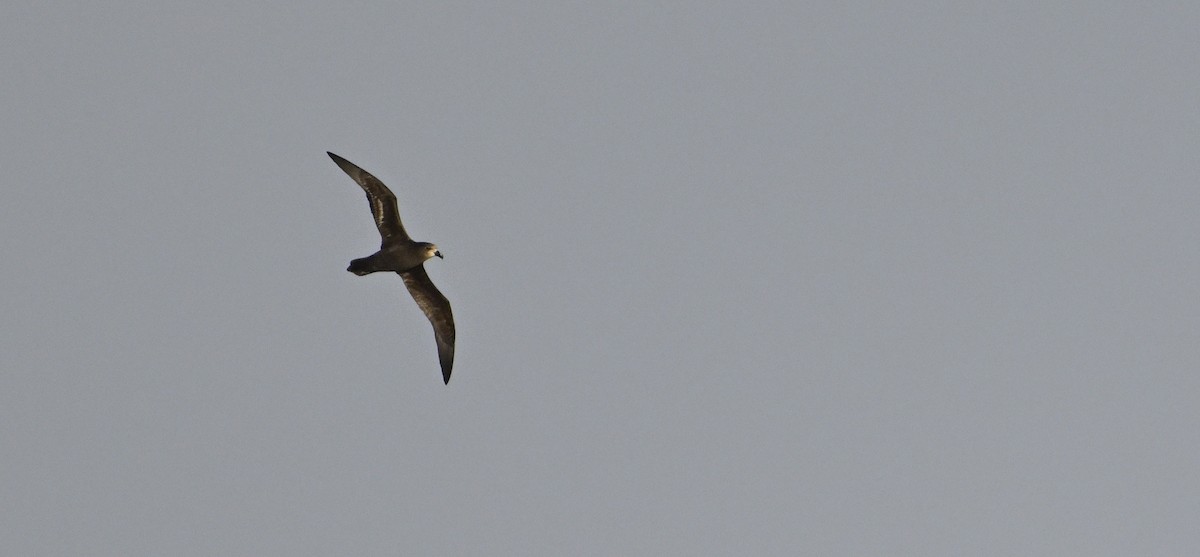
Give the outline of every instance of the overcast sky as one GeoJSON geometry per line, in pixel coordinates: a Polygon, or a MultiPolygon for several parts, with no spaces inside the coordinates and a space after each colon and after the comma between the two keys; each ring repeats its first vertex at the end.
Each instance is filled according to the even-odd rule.
{"type": "Polygon", "coordinates": [[[1182,2],[303,2],[246,7],[246,3],[26,2],[0,16],[0,544],[2,555],[912,555],[1183,555],[1200,548],[1200,156],[1200,7],[1182,2]],[[446,257],[426,267],[452,303],[459,333],[454,377],[443,386],[431,328],[395,275],[352,276],[345,266],[379,247],[363,193],[324,153],[342,154],[392,187],[411,236],[438,244],[446,257]]]}

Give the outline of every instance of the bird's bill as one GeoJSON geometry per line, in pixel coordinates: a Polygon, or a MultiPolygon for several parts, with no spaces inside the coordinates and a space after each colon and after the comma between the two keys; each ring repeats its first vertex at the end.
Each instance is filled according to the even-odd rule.
{"type": "Polygon", "coordinates": [[[444,258],[442,254],[439,249],[439,251],[435,251],[434,255],[439,258],[444,258]]]}

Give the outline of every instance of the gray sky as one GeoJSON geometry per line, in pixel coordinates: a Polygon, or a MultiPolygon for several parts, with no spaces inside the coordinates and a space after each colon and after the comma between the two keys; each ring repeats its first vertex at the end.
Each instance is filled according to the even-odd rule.
{"type": "Polygon", "coordinates": [[[898,2],[653,4],[644,3],[292,3],[273,6],[61,3],[6,8],[0,21],[3,200],[0,205],[0,555],[1182,555],[1200,548],[1200,406],[1200,186],[1200,80],[1196,72],[1200,8],[1181,2],[898,2]],[[431,329],[396,276],[353,277],[344,267],[379,246],[362,193],[323,153],[340,153],[392,186],[413,237],[438,243],[447,257],[426,267],[453,305],[459,331],[455,376],[442,386],[431,329]]]}

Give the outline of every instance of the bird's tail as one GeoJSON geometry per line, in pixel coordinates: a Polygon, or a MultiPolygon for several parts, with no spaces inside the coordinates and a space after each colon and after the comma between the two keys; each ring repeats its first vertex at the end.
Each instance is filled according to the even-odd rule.
{"type": "Polygon", "coordinates": [[[361,276],[375,272],[378,270],[368,256],[368,258],[355,259],[351,261],[347,270],[357,275],[361,276]]]}

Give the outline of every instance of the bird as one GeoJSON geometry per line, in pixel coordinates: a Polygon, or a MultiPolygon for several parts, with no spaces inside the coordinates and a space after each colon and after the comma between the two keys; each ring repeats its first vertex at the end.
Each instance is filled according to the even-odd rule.
{"type": "Polygon", "coordinates": [[[346,270],[360,276],[380,272],[395,272],[402,278],[410,294],[433,326],[444,383],[448,385],[453,364],[455,347],[455,326],[449,301],[434,285],[424,267],[424,262],[434,257],[445,259],[436,244],[412,240],[402,225],[395,195],[377,178],[344,158],[327,151],[332,160],[364,190],[381,239],[381,249],[370,256],[352,260],[346,270]]]}

